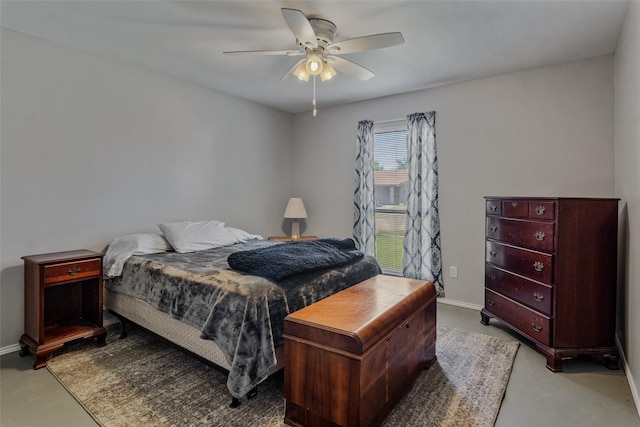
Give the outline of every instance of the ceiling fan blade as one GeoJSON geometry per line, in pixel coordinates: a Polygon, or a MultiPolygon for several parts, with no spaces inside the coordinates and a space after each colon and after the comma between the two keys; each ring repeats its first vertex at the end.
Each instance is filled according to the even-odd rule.
{"type": "Polygon", "coordinates": [[[367,69],[353,62],[343,58],[335,56],[327,56],[326,58],[331,65],[338,71],[345,74],[352,76],[364,81],[374,77],[375,74],[367,69]]]}
{"type": "Polygon", "coordinates": [[[306,16],[301,11],[296,9],[282,8],[281,10],[284,18],[295,37],[307,48],[314,49],[318,47],[316,35],[314,30],[306,16]]]}
{"type": "Polygon", "coordinates": [[[327,47],[327,51],[332,54],[345,54],[369,50],[377,49],[394,46],[404,43],[404,38],[400,32],[392,32],[390,33],[383,33],[366,36],[345,40],[331,44],[327,47]]]}
{"type": "Polygon", "coordinates": [[[282,50],[278,51],[274,50],[260,50],[256,51],[226,51],[222,54],[231,55],[261,55],[263,56],[270,55],[297,56],[305,54],[305,52],[301,51],[282,50]]]}
{"type": "Polygon", "coordinates": [[[293,73],[298,66],[299,65],[305,61],[306,61],[306,58],[297,62],[281,77],[280,81],[283,81],[290,76],[294,74],[293,73]]]}

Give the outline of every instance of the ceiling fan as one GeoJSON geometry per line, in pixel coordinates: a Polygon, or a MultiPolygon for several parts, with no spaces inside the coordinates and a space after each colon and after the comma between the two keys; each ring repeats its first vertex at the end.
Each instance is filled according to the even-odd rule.
{"type": "Polygon", "coordinates": [[[381,33],[334,42],[334,37],[337,29],[335,24],[325,19],[317,18],[307,18],[299,9],[281,8],[283,16],[294,36],[301,50],[269,50],[247,51],[228,51],[222,53],[230,55],[263,55],[306,56],[294,65],[281,77],[281,81],[293,74],[301,80],[308,81],[310,76],[320,76],[322,82],[336,76],[336,70],[347,75],[363,80],[367,80],[373,77],[374,73],[363,67],[351,61],[336,55],[353,53],[394,46],[404,43],[403,35],[399,32],[381,33]]]}

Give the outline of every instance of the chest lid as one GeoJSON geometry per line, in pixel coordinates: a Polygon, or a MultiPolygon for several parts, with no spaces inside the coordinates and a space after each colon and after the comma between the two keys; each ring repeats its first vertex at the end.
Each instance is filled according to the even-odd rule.
{"type": "Polygon", "coordinates": [[[401,325],[413,315],[433,301],[436,297],[435,287],[431,282],[384,275],[378,275],[335,294],[291,314],[285,318],[284,334],[289,336],[303,339],[355,354],[362,354],[369,348],[401,325]]]}

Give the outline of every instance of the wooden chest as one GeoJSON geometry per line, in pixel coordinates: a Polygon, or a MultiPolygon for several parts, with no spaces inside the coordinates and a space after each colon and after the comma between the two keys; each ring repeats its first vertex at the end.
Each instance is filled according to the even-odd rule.
{"type": "Polygon", "coordinates": [[[553,371],[562,371],[562,360],[582,354],[594,354],[604,358],[610,368],[618,368],[618,354],[615,343],[617,220],[617,199],[551,198],[510,198],[486,197],[485,306],[482,312],[482,323],[489,324],[489,317],[495,317],[534,342],[537,348],[545,354],[548,368],[553,371]]]}
{"type": "Polygon", "coordinates": [[[285,344],[285,391],[286,405],[285,424],[297,426],[378,426],[411,385],[420,372],[434,363],[436,335],[436,293],[433,283],[390,276],[379,275],[331,296],[288,316],[285,320],[284,334],[285,344]]]}

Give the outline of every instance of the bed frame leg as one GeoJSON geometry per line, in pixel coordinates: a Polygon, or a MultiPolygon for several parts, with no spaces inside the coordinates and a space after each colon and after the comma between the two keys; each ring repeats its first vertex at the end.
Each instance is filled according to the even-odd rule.
{"type": "Polygon", "coordinates": [[[121,326],[121,332],[119,338],[120,339],[122,339],[126,338],[127,334],[126,329],[126,320],[123,318],[119,317],[118,319],[119,319],[121,326]]]}
{"type": "Polygon", "coordinates": [[[257,396],[257,386],[256,386],[247,393],[247,398],[249,399],[253,398],[257,396]]]}
{"type": "MultiPolygon", "coordinates": [[[[240,404],[240,400],[236,397],[232,397],[231,403],[230,403],[229,407],[232,408],[236,408],[241,405],[240,404]]],[[[247,399],[249,399],[253,398],[257,396],[257,386],[256,386],[247,393],[247,399]]]]}

